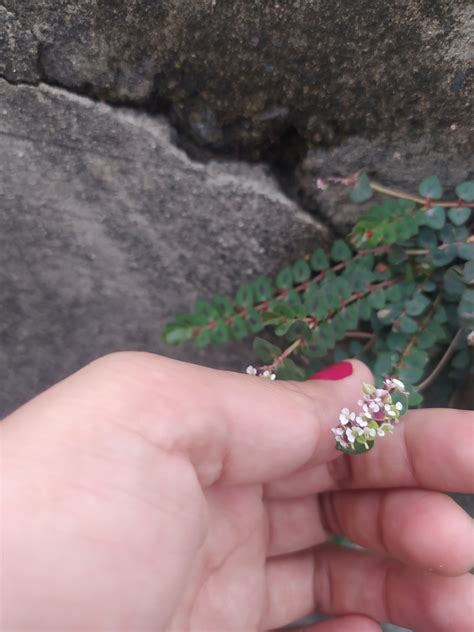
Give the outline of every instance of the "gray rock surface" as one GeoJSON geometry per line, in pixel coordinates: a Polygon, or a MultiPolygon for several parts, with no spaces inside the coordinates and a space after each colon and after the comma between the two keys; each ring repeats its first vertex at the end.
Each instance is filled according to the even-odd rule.
{"type": "MultiPolygon", "coordinates": [[[[351,203],[348,189],[343,186],[332,186],[324,191],[318,191],[314,185],[317,177],[340,176],[346,177],[366,167],[372,177],[385,185],[416,193],[421,180],[428,175],[436,174],[441,180],[445,189],[445,197],[455,199],[455,185],[474,176],[473,148],[474,132],[459,138],[455,130],[446,134],[434,133],[418,140],[409,136],[401,141],[391,142],[384,134],[372,139],[355,136],[346,139],[336,146],[317,150],[312,148],[297,169],[294,186],[301,197],[305,208],[316,210],[320,216],[345,232],[352,227],[362,207],[351,203]]],[[[372,198],[366,206],[373,204],[372,198]]]]}
{"type": "Polygon", "coordinates": [[[3,0],[0,10],[3,37],[0,42],[0,72],[10,81],[54,83],[108,100],[170,110],[173,120],[200,144],[259,154],[266,145],[277,142],[291,128],[310,146],[328,145],[354,133],[363,135],[390,134],[391,141],[419,134],[425,137],[437,129],[446,133],[453,122],[459,126],[455,136],[461,141],[469,126],[473,79],[474,13],[472,3],[455,0],[400,0],[308,1],[294,0],[262,2],[215,0],[183,0],[110,2],[83,0],[35,0],[3,0]]]}
{"type": "Polygon", "coordinates": [[[233,292],[244,279],[259,273],[275,271],[283,263],[328,238],[326,230],[285,197],[263,167],[236,163],[194,163],[175,145],[171,129],[165,121],[117,109],[49,87],[14,86],[0,80],[0,327],[0,416],[93,358],[117,349],[142,349],[239,371],[251,357],[248,345],[196,350],[167,348],[160,342],[160,329],[178,312],[191,308],[197,297],[233,292]]]}

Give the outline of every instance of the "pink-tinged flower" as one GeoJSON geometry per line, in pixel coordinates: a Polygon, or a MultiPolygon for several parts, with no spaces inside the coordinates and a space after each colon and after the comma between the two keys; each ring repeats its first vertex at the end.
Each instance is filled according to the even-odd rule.
{"type": "Polygon", "coordinates": [[[395,378],[387,378],[384,382],[383,388],[376,388],[368,383],[363,385],[363,398],[358,401],[358,405],[362,410],[357,413],[346,408],[342,408],[339,418],[339,425],[332,429],[339,448],[350,452],[355,450],[356,445],[360,453],[362,445],[367,451],[371,448],[377,436],[382,437],[392,432],[401,415],[403,414],[405,407],[400,400],[400,395],[407,396],[403,382],[395,378]]]}

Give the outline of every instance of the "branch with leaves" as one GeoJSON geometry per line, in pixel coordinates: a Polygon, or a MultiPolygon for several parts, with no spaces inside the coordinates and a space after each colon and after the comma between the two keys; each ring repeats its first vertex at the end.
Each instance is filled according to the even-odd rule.
{"type": "Polygon", "coordinates": [[[263,364],[249,368],[253,374],[282,379],[303,380],[326,364],[349,357],[359,356],[371,366],[378,384],[383,384],[387,376],[402,380],[407,388],[408,404],[416,407],[442,372],[454,385],[472,372],[474,335],[474,243],[472,212],[474,205],[474,181],[461,182],[455,189],[457,199],[444,201],[442,185],[435,175],[420,182],[418,194],[406,193],[374,182],[363,171],[346,178],[329,178],[316,182],[319,188],[335,185],[350,186],[353,202],[366,202],[373,196],[378,196],[374,203],[360,218],[346,240],[337,239],[327,253],[320,248],[282,269],[274,279],[262,276],[241,286],[233,299],[219,295],[208,301],[198,301],[193,312],[179,315],[164,330],[164,338],[170,345],[191,342],[201,347],[256,335],[253,349],[263,364]],[[262,337],[261,332],[268,332],[270,336],[262,337]]]}

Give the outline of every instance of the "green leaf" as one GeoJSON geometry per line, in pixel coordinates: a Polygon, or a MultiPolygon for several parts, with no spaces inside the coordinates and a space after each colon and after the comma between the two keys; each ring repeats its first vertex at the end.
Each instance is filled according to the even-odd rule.
{"type": "Polygon", "coordinates": [[[328,348],[325,342],[322,338],[319,329],[313,330],[311,340],[306,342],[303,348],[303,353],[308,356],[313,358],[317,358],[326,357],[328,350],[328,348]]]}
{"type": "Polygon", "coordinates": [[[336,445],[336,449],[347,454],[352,455],[356,455],[360,454],[365,453],[372,449],[374,445],[375,441],[368,441],[367,444],[368,447],[360,443],[356,442],[350,445],[353,446],[345,448],[341,444],[337,443],[336,445]]]}
{"type": "Polygon", "coordinates": [[[278,274],[275,281],[276,285],[279,289],[290,289],[293,285],[293,274],[291,266],[285,266],[278,274]]]}
{"type": "Polygon", "coordinates": [[[252,284],[248,283],[244,283],[238,290],[235,298],[235,302],[238,306],[243,307],[249,307],[253,306],[254,302],[254,290],[252,284]]]}
{"type": "Polygon", "coordinates": [[[409,354],[405,356],[405,361],[411,366],[415,366],[424,367],[428,361],[429,357],[427,351],[416,348],[413,348],[409,354]]]}
{"type": "Polygon", "coordinates": [[[358,301],[359,305],[359,317],[361,320],[368,321],[370,320],[372,312],[372,309],[369,303],[367,298],[365,298],[358,301]]]}
{"type": "Polygon", "coordinates": [[[257,333],[264,328],[264,322],[262,316],[262,314],[252,307],[251,309],[249,309],[245,320],[249,329],[250,333],[257,333]]]}
{"type": "Polygon", "coordinates": [[[303,321],[294,321],[288,331],[287,336],[290,341],[292,341],[301,338],[308,340],[312,337],[312,332],[308,325],[303,321]]]}
{"type": "Polygon", "coordinates": [[[474,202],[474,180],[469,180],[471,181],[466,181],[461,183],[456,186],[456,192],[459,197],[463,200],[467,202],[474,202]]]}
{"type": "Polygon", "coordinates": [[[440,199],[442,195],[443,191],[441,183],[437,176],[430,176],[424,179],[423,179],[419,186],[419,191],[420,195],[426,198],[433,199],[440,199]]]}
{"type": "Polygon", "coordinates": [[[277,327],[275,329],[275,334],[278,336],[282,336],[286,335],[291,326],[293,322],[291,320],[287,322],[284,322],[277,327]]]}
{"type": "Polygon", "coordinates": [[[284,362],[281,366],[277,371],[277,378],[280,380],[292,380],[301,381],[305,380],[307,376],[305,372],[302,368],[295,364],[295,362],[288,358],[284,362]]]}
{"type": "Polygon", "coordinates": [[[202,329],[201,330],[198,335],[194,338],[194,343],[196,347],[201,348],[205,347],[206,346],[211,343],[211,332],[207,327],[202,329]]]}
{"type": "Polygon", "coordinates": [[[423,397],[419,392],[412,388],[412,389],[409,390],[408,405],[411,409],[412,408],[419,406],[423,401],[423,397]]]}
{"type": "Polygon", "coordinates": [[[469,261],[464,265],[463,272],[463,278],[466,283],[470,284],[474,283],[474,261],[469,261]]]}
{"type": "Polygon", "coordinates": [[[416,332],[418,328],[418,322],[414,319],[407,315],[403,315],[400,319],[399,330],[403,333],[412,334],[416,332]]]}
{"type": "Polygon", "coordinates": [[[349,329],[348,324],[342,313],[338,313],[333,317],[331,321],[334,333],[337,339],[343,338],[347,330],[349,329]]]}
{"type": "Polygon", "coordinates": [[[459,257],[465,260],[474,260],[474,242],[469,243],[462,243],[457,246],[457,252],[459,257]]]}
{"type": "Polygon", "coordinates": [[[356,184],[352,190],[350,196],[352,201],[356,203],[362,203],[366,201],[371,198],[374,192],[370,186],[369,179],[366,174],[363,174],[358,177],[356,184]]]}
{"type": "Polygon", "coordinates": [[[247,325],[245,321],[239,316],[234,316],[231,323],[230,328],[230,332],[233,339],[239,341],[246,337],[249,333],[247,325]]]}
{"type": "Polygon", "coordinates": [[[253,350],[257,357],[261,360],[266,364],[270,364],[277,357],[282,353],[281,349],[277,346],[260,337],[256,337],[253,342],[253,350]]]}
{"type": "Polygon", "coordinates": [[[344,240],[339,239],[334,242],[331,251],[331,257],[335,262],[345,261],[349,260],[352,256],[351,250],[347,244],[344,240]]]}
{"type": "Polygon", "coordinates": [[[214,328],[210,329],[210,341],[215,344],[222,344],[228,342],[230,339],[230,334],[228,325],[222,320],[218,320],[214,328]]]}
{"type": "Polygon", "coordinates": [[[359,307],[357,303],[353,303],[343,309],[340,313],[342,318],[344,318],[347,329],[356,329],[358,325],[359,319],[359,307]]]}
{"type": "Polygon", "coordinates": [[[405,334],[399,332],[395,332],[391,331],[388,335],[386,339],[386,343],[388,348],[392,351],[403,351],[406,347],[408,343],[409,337],[405,334]]]}
{"type": "Polygon", "coordinates": [[[430,249],[435,248],[438,244],[438,238],[436,232],[431,228],[425,226],[420,229],[418,235],[418,239],[417,237],[418,245],[422,248],[426,248],[430,249]]]}
{"type": "Polygon", "coordinates": [[[311,271],[310,267],[307,262],[303,259],[299,259],[293,266],[293,278],[295,283],[300,283],[308,280],[311,276],[311,271]]]}
{"type": "Polygon", "coordinates": [[[325,253],[322,249],[319,248],[314,251],[310,261],[311,268],[315,271],[322,271],[327,269],[330,265],[329,261],[325,253]]]}
{"type": "Polygon", "coordinates": [[[392,366],[393,368],[392,355],[390,352],[383,352],[379,353],[378,352],[373,368],[374,375],[378,377],[382,377],[385,375],[390,375],[393,373],[392,366]]]}
{"type": "Polygon", "coordinates": [[[271,283],[269,279],[261,276],[256,278],[253,284],[254,288],[255,297],[257,301],[261,302],[270,299],[273,295],[273,291],[271,283]]]}
{"type": "Polygon", "coordinates": [[[435,344],[436,340],[436,336],[435,332],[428,327],[428,328],[421,332],[420,333],[417,338],[417,343],[420,349],[429,349],[435,344]]]}
{"type": "Polygon", "coordinates": [[[457,254],[457,250],[456,246],[452,243],[445,243],[435,249],[431,250],[429,254],[431,261],[434,267],[444,267],[450,264],[456,258],[457,254]]]}
{"type": "Polygon", "coordinates": [[[420,379],[423,375],[424,371],[423,367],[410,365],[399,369],[399,373],[398,374],[401,380],[407,384],[416,384],[420,379]]]}
{"type": "Polygon", "coordinates": [[[410,300],[405,303],[405,309],[406,313],[410,316],[418,316],[422,314],[427,308],[431,304],[431,300],[421,292],[417,292],[410,300]]]}
{"type": "Polygon", "coordinates": [[[194,315],[195,323],[199,325],[204,325],[212,321],[219,316],[217,310],[209,303],[200,299],[196,302],[194,315]]]}
{"type": "Polygon", "coordinates": [[[450,208],[448,211],[448,216],[452,223],[456,226],[460,226],[464,224],[469,220],[471,213],[471,209],[467,207],[458,207],[454,208],[450,208]]]}
{"type": "Polygon", "coordinates": [[[432,207],[425,212],[426,224],[431,228],[437,230],[441,229],[444,225],[446,220],[446,213],[444,207],[432,207]]]}
{"type": "Polygon", "coordinates": [[[193,337],[193,326],[185,326],[175,323],[170,323],[165,326],[162,335],[163,339],[167,345],[176,345],[180,344],[189,340],[193,337]]]}
{"type": "Polygon", "coordinates": [[[327,322],[321,324],[319,328],[320,335],[322,340],[327,348],[330,349],[334,348],[336,341],[336,337],[334,332],[330,324],[327,322]]]}
{"type": "Polygon", "coordinates": [[[388,261],[390,265],[395,266],[399,265],[403,263],[407,260],[408,256],[406,253],[405,249],[399,246],[393,246],[388,254],[388,261]]]}
{"type": "Polygon", "coordinates": [[[387,288],[386,293],[387,300],[391,302],[392,303],[396,303],[400,302],[403,298],[403,292],[401,287],[397,284],[387,288]]]}
{"type": "Polygon", "coordinates": [[[383,289],[379,289],[369,294],[368,299],[369,305],[373,308],[378,310],[382,309],[385,305],[386,297],[385,291],[383,289]]]}
{"type": "Polygon", "coordinates": [[[474,323],[474,289],[466,288],[461,298],[460,303],[458,307],[458,313],[460,318],[470,326],[474,323]]]}
{"type": "Polygon", "coordinates": [[[329,307],[326,300],[325,295],[321,288],[313,284],[305,291],[303,298],[304,303],[307,313],[316,316],[320,320],[326,317],[329,312],[329,307]]]}
{"type": "Polygon", "coordinates": [[[402,406],[402,408],[399,415],[403,415],[407,412],[409,404],[409,397],[403,393],[399,391],[394,391],[392,395],[391,394],[392,400],[394,404],[400,403],[402,406]]]}
{"type": "Polygon", "coordinates": [[[216,295],[213,299],[211,304],[213,308],[217,311],[220,316],[225,317],[230,315],[234,312],[234,308],[232,303],[230,299],[226,296],[216,295]]]}
{"type": "Polygon", "coordinates": [[[293,310],[294,315],[302,317],[306,316],[306,310],[303,304],[300,294],[293,289],[288,292],[286,297],[282,300],[293,310]]]}
{"type": "MultiPolygon", "coordinates": [[[[460,297],[464,291],[464,287],[463,278],[460,272],[456,267],[450,267],[446,272],[443,279],[443,284],[444,288],[448,294],[454,297],[460,297]]],[[[474,265],[474,261],[470,263],[474,265]]],[[[466,269],[466,265],[464,269],[466,269]]]]}
{"type": "Polygon", "coordinates": [[[377,317],[380,322],[384,325],[394,323],[400,315],[402,311],[402,307],[397,304],[393,304],[381,309],[377,313],[377,317]]]}

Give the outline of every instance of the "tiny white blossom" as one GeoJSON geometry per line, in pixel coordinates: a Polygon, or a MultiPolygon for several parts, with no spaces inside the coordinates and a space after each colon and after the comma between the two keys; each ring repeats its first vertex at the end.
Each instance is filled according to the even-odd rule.
{"type": "Polygon", "coordinates": [[[400,390],[404,390],[405,388],[405,386],[403,382],[402,381],[395,378],[392,378],[392,382],[394,386],[400,390]]]}
{"type": "Polygon", "coordinates": [[[350,414],[350,412],[348,408],[344,408],[341,410],[341,414],[346,415],[344,416],[349,416],[350,414]]]}
{"type": "Polygon", "coordinates": [[[400,402],[396,402],[395,407],[396,409],[400,411],[403,410],[403,404],[400,402]]]}
{"type": "Polygon", "coordinates": [[[251,365],[249,365],[246,370],[246,372],[247,374],[255,376],[257,373],[257,369],[251,365]]]}
{"type": "Polygon", "coordinates": [[[347,440],[348,438],[349,442],[354,443],[355,439],[355,437],[351,429],[349,427],[346,432],[347,440]]]}
{"type": "Polygon", "coordinates": [[[272,373],[270,377],[270,378],[273,382],[276,378],[276,374],[274,373],[272,373]]]}
{"type": "Polygon", "coordinates": [[[391,410],[390,410],[386,413],[391,417],[395,417],[397,416],[395,411],[391,410]]]}

